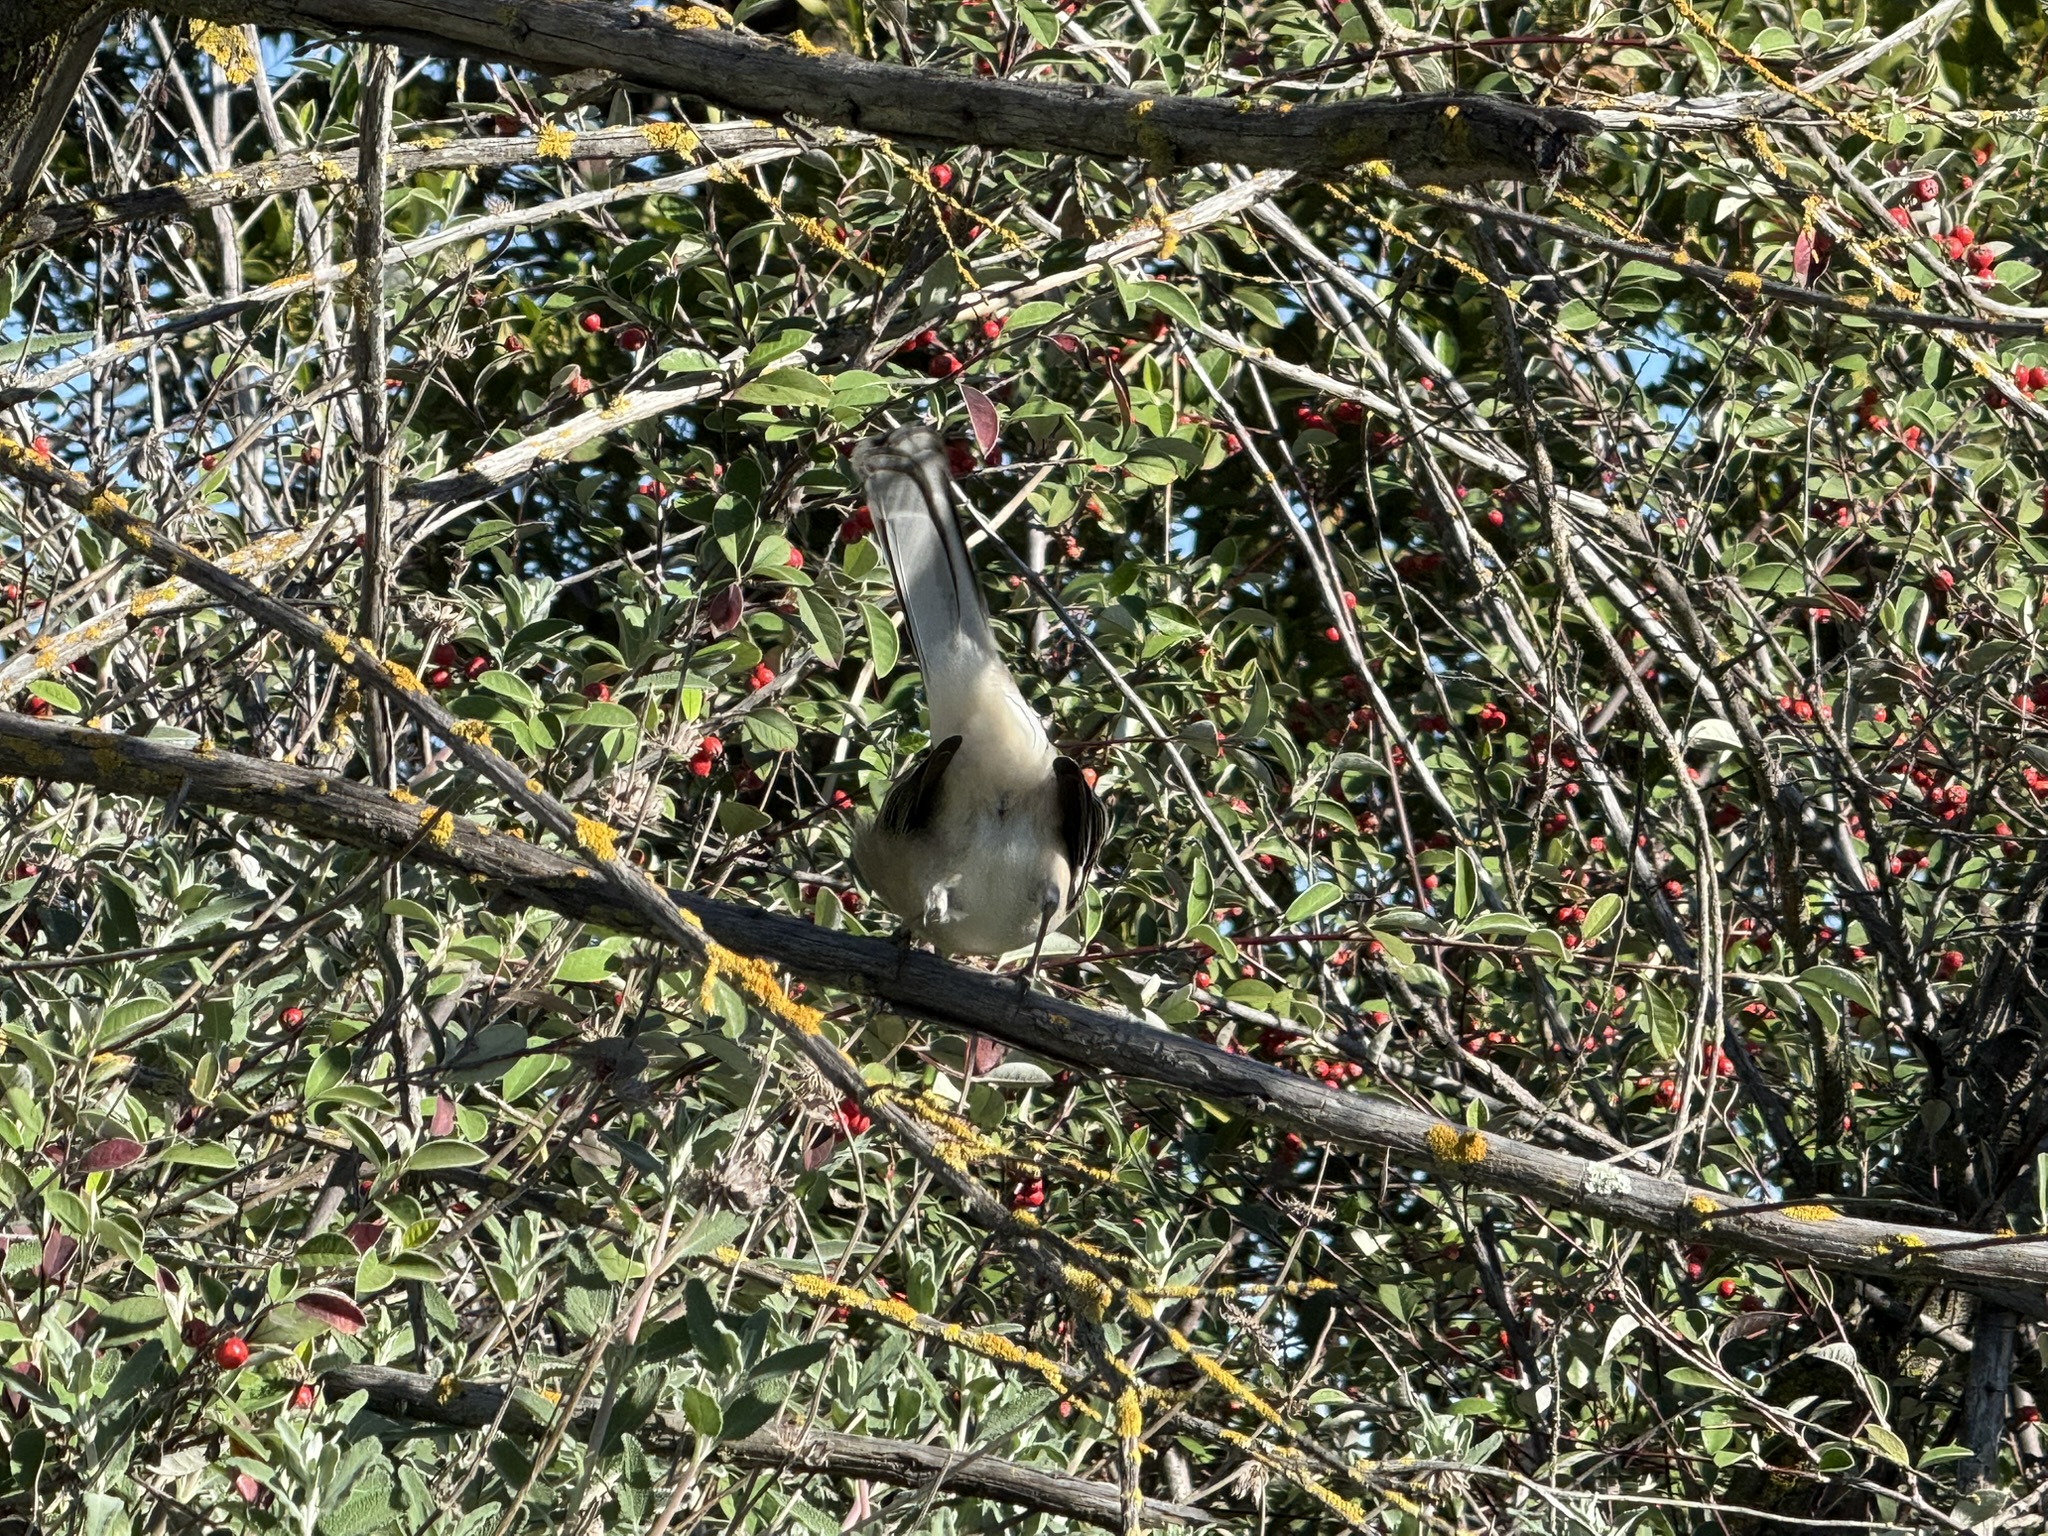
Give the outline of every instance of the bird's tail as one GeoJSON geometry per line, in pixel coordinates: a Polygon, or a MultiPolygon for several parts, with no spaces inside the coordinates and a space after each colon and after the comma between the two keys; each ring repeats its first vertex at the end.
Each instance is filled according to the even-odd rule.
{"type": "Polygon", "coordinates": [[[852,456],[855,470],[862,475],[875,528],[902,606],[924,680],[935,740],[952,733],[957,716],[975,707],[992,682],[1014,694],[1015,685],[1001,659],[955,509],[945,445],[931,428],[915,424],[856,446],[852,456]]]}

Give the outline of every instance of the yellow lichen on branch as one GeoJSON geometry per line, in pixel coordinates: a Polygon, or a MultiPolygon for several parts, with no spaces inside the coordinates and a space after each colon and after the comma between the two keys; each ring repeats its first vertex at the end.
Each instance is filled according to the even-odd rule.
{"type": "Polygon", "coordinates": [[[241,28],[215,22],[195,19],[190,23],[189,32],[194,46],[214,61],[230,84],[245,85],[254,79],[258,66],[258,61],[241,28]]]}
{"type": "Polygon", "coordinates": [[[1462,1130],[1443,1121],[1431,1125],[1423,1137],[1432,1157],[1439,1163],[1455,1166],[1470,1166],[1483,1162],[1487,1154],[1487,1144],[1483,1133],[1475,1130],[1462,1130]]]}

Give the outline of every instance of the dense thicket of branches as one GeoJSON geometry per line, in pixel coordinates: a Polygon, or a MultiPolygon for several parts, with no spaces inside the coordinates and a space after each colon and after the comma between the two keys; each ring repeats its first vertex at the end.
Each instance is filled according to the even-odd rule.
{"type": "Polygon", "coordinates": [[[2034,5],[1566,9],[1122,0],[689,7],[296,0],[132,12],[40,0],[0,17],[0,578],[0,907],[0,1530],[81,1532],[956,1531],[1181,1528],[1601,1531],[2032,1528],[2043,1521],[2048,1300],[2047,706],[2040,83],[2048,26],[2034,5]],[[918,686],[845,449],[917,414],[949,433],[998,617],[1032,694],[1115,811],[1102,871],[1032,994],[899,951],[846,864],[850,830],[922,744],[918,686]]]}

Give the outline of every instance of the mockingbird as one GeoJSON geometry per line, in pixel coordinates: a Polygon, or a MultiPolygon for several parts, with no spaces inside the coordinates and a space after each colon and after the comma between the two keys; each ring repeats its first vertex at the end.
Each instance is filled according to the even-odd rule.
{"type": "Polygon", "coordinates": [[[878,816],[855,831],[854,869],[917,936],[947,954],[993,956],[1032,945],[1034,951],[1077,901],[1106,831],[1105,813],[1077,763],[1053,750],[1045,724],[1027,703],[999,652],[956,513],[944,442],[930,428],[914,424],[858,446],[853,454],[922,673],[932,744],[891,787],[878,816]]]}

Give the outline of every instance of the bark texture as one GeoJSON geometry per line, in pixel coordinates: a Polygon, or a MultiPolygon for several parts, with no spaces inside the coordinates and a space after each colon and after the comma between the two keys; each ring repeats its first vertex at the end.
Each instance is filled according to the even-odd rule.
{"type": "Polygon", "coordinates": [[[72,101],[92,61],[109,13],[97,0],[12,0],[0,8],[0,252],[22,235],[40,232],[43,227],[29,210],[41,174],[72,101]]]}
{"type": "Polygon", "coordinates": [[[1583,114],[1486,97],[1376,99],[1306,106],[1241,98],[1150,96],[1114,88],[978,78],[798,50],[788,43],[706,26],[680,26],[666,13],[586,0],[172,0],[156,9],[310,33],[393,43],[412,53],[497,60],[556,74],[588,68],[753,115],[787,117],[935,144],[1071,153],[1097,159],[1142,161],[1156,170],[1214,162],[1332,176],[1364,161],[1389,161],[1410,181],[1448,186],[1546,180],[1577,167],[1577,141],[1599,126],[1583,114]]]}

